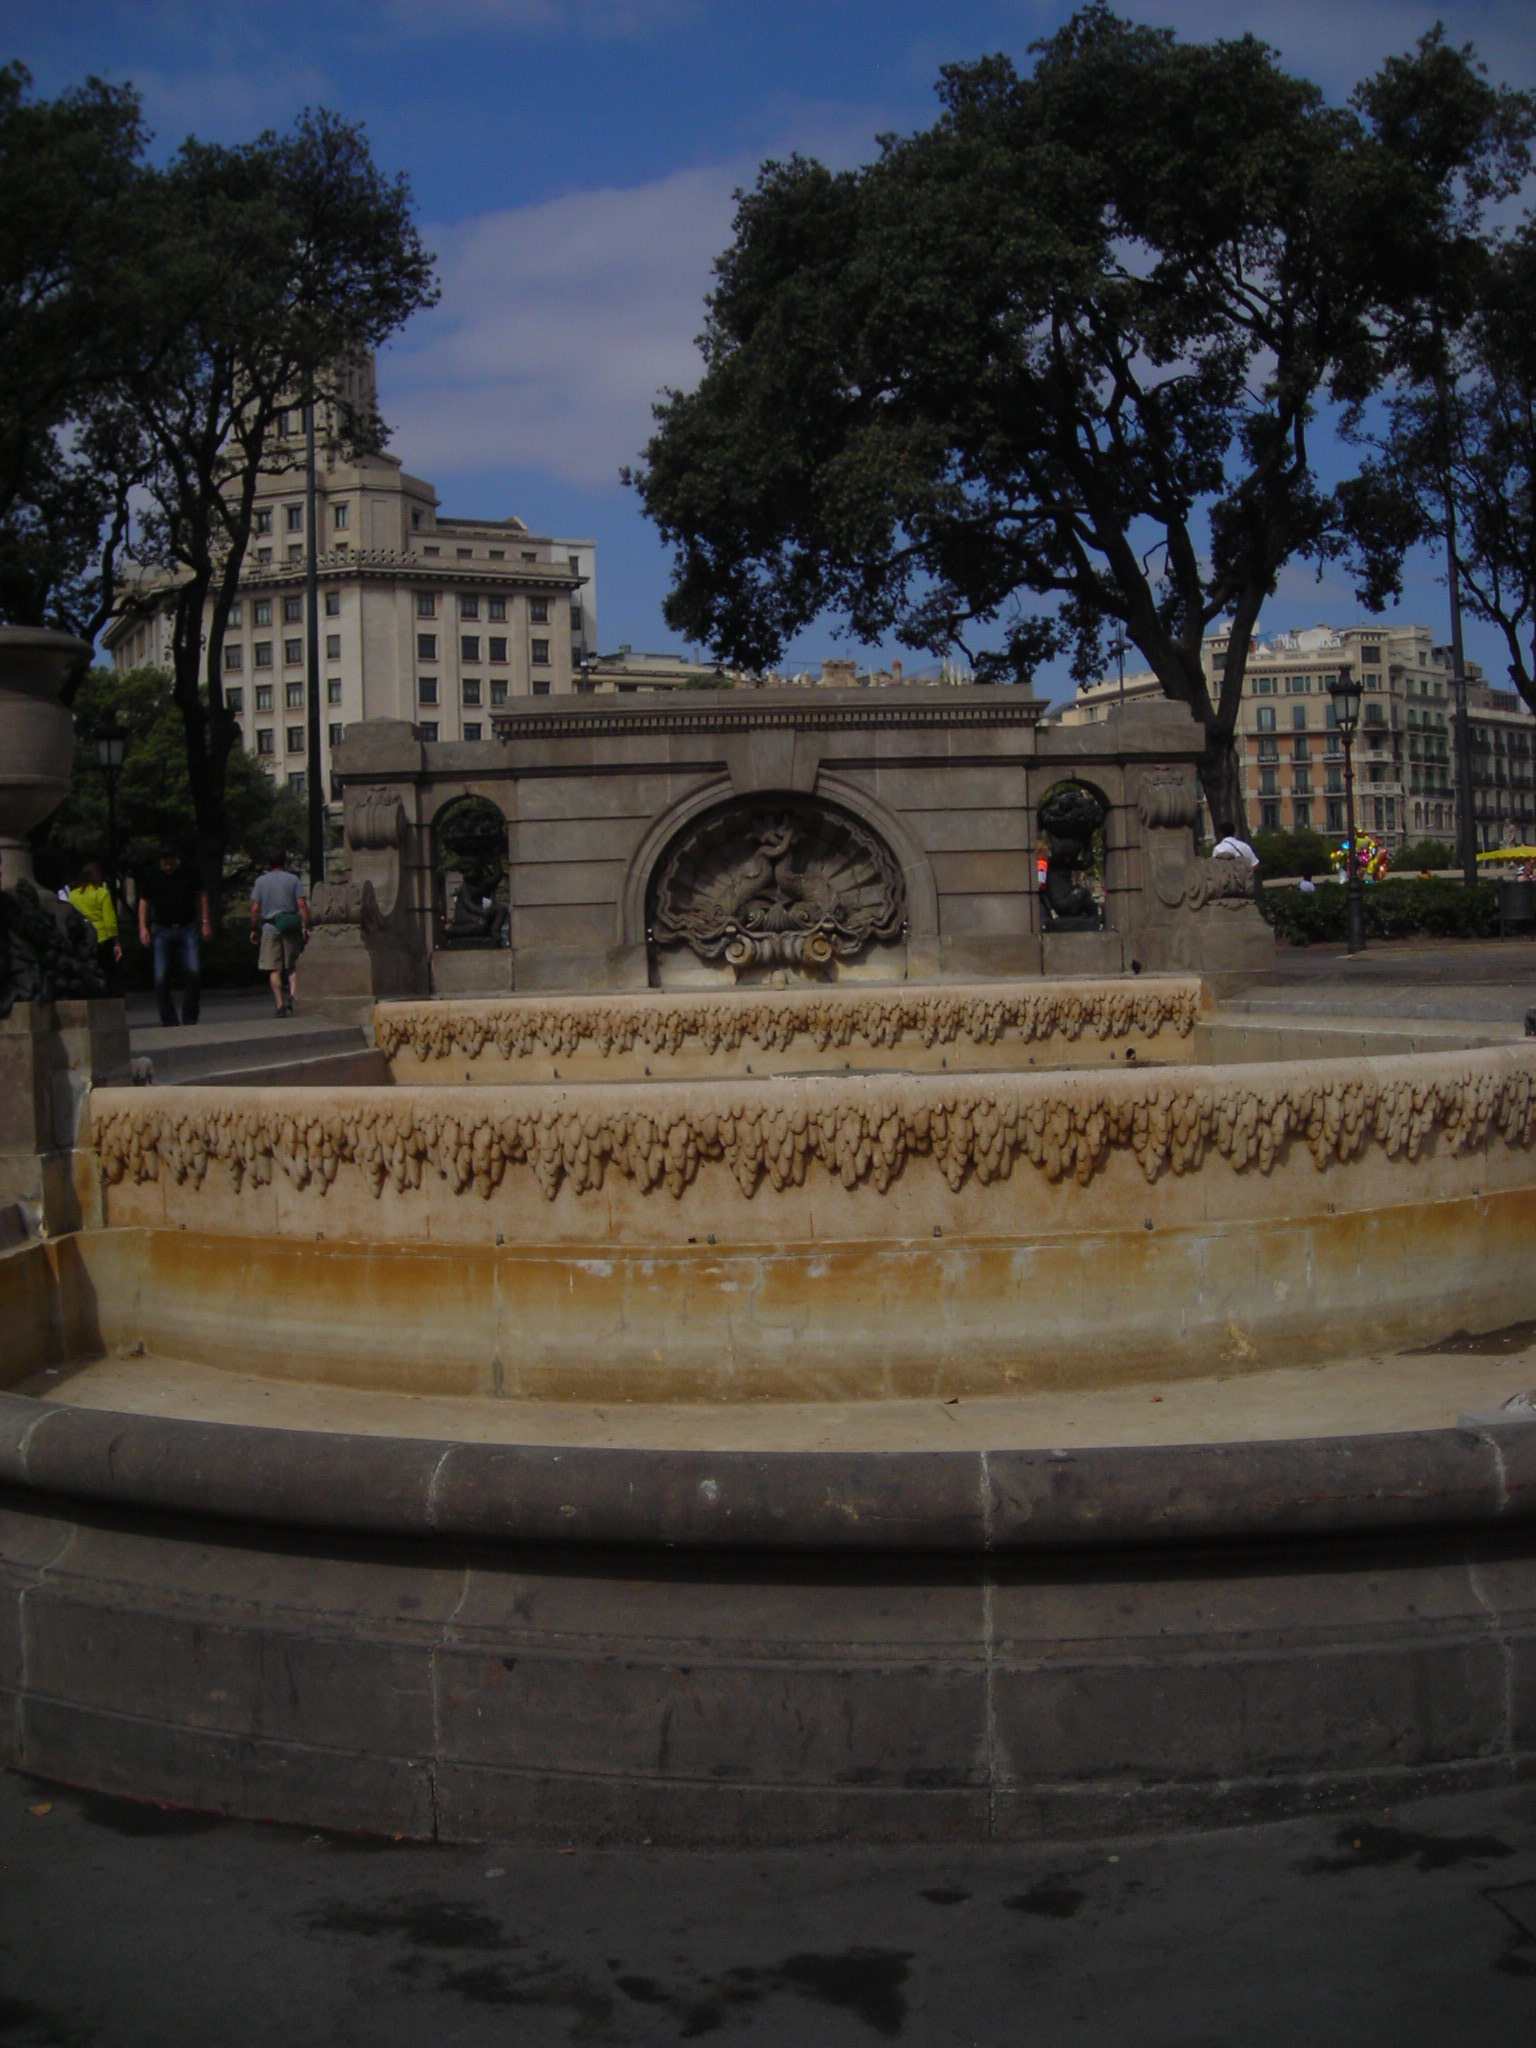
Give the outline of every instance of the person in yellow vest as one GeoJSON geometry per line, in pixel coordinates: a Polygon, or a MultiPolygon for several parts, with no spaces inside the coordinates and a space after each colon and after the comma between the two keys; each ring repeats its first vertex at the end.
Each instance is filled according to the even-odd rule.
{"type": "Polygon", "coordinates": [[[68,900],[93,928],[96,934],[98,963],[106,978],[108,994],[115,994],[117,987],[117,965],[122,956],[117,916],[111,893],[105,884],[101,868],[93,861],[82,865],[80,881],[68,890],[68,900]]]}

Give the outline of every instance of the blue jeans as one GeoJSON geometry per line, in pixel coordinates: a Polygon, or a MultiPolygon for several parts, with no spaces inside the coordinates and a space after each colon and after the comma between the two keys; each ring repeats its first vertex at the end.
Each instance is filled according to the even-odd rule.
{"type": "Polygon", "coordinates": [[[173,950],[180,949],[184,983],[182,1023],[190,1025],[198,1021],[200,1006],[200,960],[199,927],[196,923],[178,926],[155,926],[153,935],[154,986],[162,1025],[174,1026],[179,1022],[168,981],[173,950]]]}

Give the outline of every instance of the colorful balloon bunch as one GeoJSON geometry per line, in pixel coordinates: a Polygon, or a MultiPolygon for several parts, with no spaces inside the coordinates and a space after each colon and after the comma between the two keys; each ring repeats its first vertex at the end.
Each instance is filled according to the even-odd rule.
{"type": "MultiPolygon", "coordinates": [[[[1390,852],[1370,835],[1362,833],[1358,837],[1358,870],[1363,880],[1373,882],[1383,880],[1390,870],[1392,864],[1390,852]]],[[[1337,873],[1346,875],[1351,843],[1346,839],[1331,852],[1331,863],[1337,873]]]]}

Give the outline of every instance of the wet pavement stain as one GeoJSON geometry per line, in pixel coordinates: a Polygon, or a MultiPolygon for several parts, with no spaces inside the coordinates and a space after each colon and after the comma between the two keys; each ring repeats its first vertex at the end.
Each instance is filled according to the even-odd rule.
{"type": "Polygon", "coordinates": [[[969,1892],[953,1888],[935,1887],[921,1892],[920,1896],[930,1903],[940,1906],[952,1906],[967,1902],[971,1896],[969,1892]]]}
{"type": "Polygon", "coordinates": [[[1047,1880],[1034,1886],[1029,1892],[1008,1897],[1003,1902],[1007,1909],[1040,1916],[1065,1920],[1074,1917],[1086,1900],[1087,1894],[1083,1891],[1067,1885],[1047,1880]]]}
{"type": "Polygon", "coordinates": [[[1524,1350],[1536,1343],[1536,1320],[1527,1320],[1484,1332],[1470,1333],[1463,1328],[1436,1343],[1405,1352],[1404,1356],[1427,1356],[1447,1354],[1496,1356],[1524,1350]]]}
{"type": "Polygon", "coordinates": [[[493,1950],[508,1946],[508,1937],[500,1921],[475,1907],[425,1896],[399,1899],[376,1908],[338,1900],[317,1908],[305,1916],[308,1926],[315,1931],[367,1938],[397,1936],[419,1947],[436,1950],[493,1950]]]}
{"type": "Polygon", "coordinates": [[[678,2021],[678,2039],[697,2039],[720,2030],[731,2012],[758,2007],[787,1992],[821,2006],[848,2012],[881,2038],[896,2038],[903,2029],[908,2009],[904,1989],[912,1952],[855,1947],[836,1953],[804,1952],[766,1966],[736,1965],[712,1979],[700,1977],[687,1988],[670,1989],[651,1977],[624,1970],[612,1961],[616,1987],[633,2003],[669,2011],[678,2021]]]}
{"type": "Polygon", "coordinates": [[[1334,1838],[1341,1853],[1333,1856],[1317,1856],[1304,1859],[1295,1867],[1308,1874],[1339,1874],[1354,1870],[1382,1868],[1415,1859],[1421,1872],[1439,1871],[1462,1864],[1506,1857],[1514,1852],[1508,1843],[1496,1835],[1438,1836],[1383,1824],[1359,1823],[1342,1827],[1334,1838]]]}
{"type": "Polygon", "coordinates": [[[71,1804],[85,1822],[120,1836],[131,1838],[180,1838],[205,1833],[231,1825],[224,1816],[93,1793],[51,1788],[52,1796],[71,1804]]]}

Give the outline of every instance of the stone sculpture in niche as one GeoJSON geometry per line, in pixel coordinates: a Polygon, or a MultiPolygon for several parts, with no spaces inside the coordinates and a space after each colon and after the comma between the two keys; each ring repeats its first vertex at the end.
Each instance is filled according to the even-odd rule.
{"type": "Polygon", "coordinates": [[[687,945],[700,959],[740,969],[752,966],[825,968],[836,960],[851,960],[871,946],[899,941],[905,921],[905,891],[900,869],[887,848],[852,816],[833,807],[782,801],[727,805],[698,822],[672,851],[656,886],[650,934],[657,948],[687,945]]]}
{"type": "Polygon", "coordinates": [[[1098,930],[1102,923],[1099,907],[1090,889],[1076,878],[1090,858],[1093,836],[1102,828],[1108,808],[1096,793],[1082,784],[1068,784],[1050,793],[1040,806],[1039,819],[1048,841],[1049,861],[1045,889],[1046,930],[1098,930]]]}

